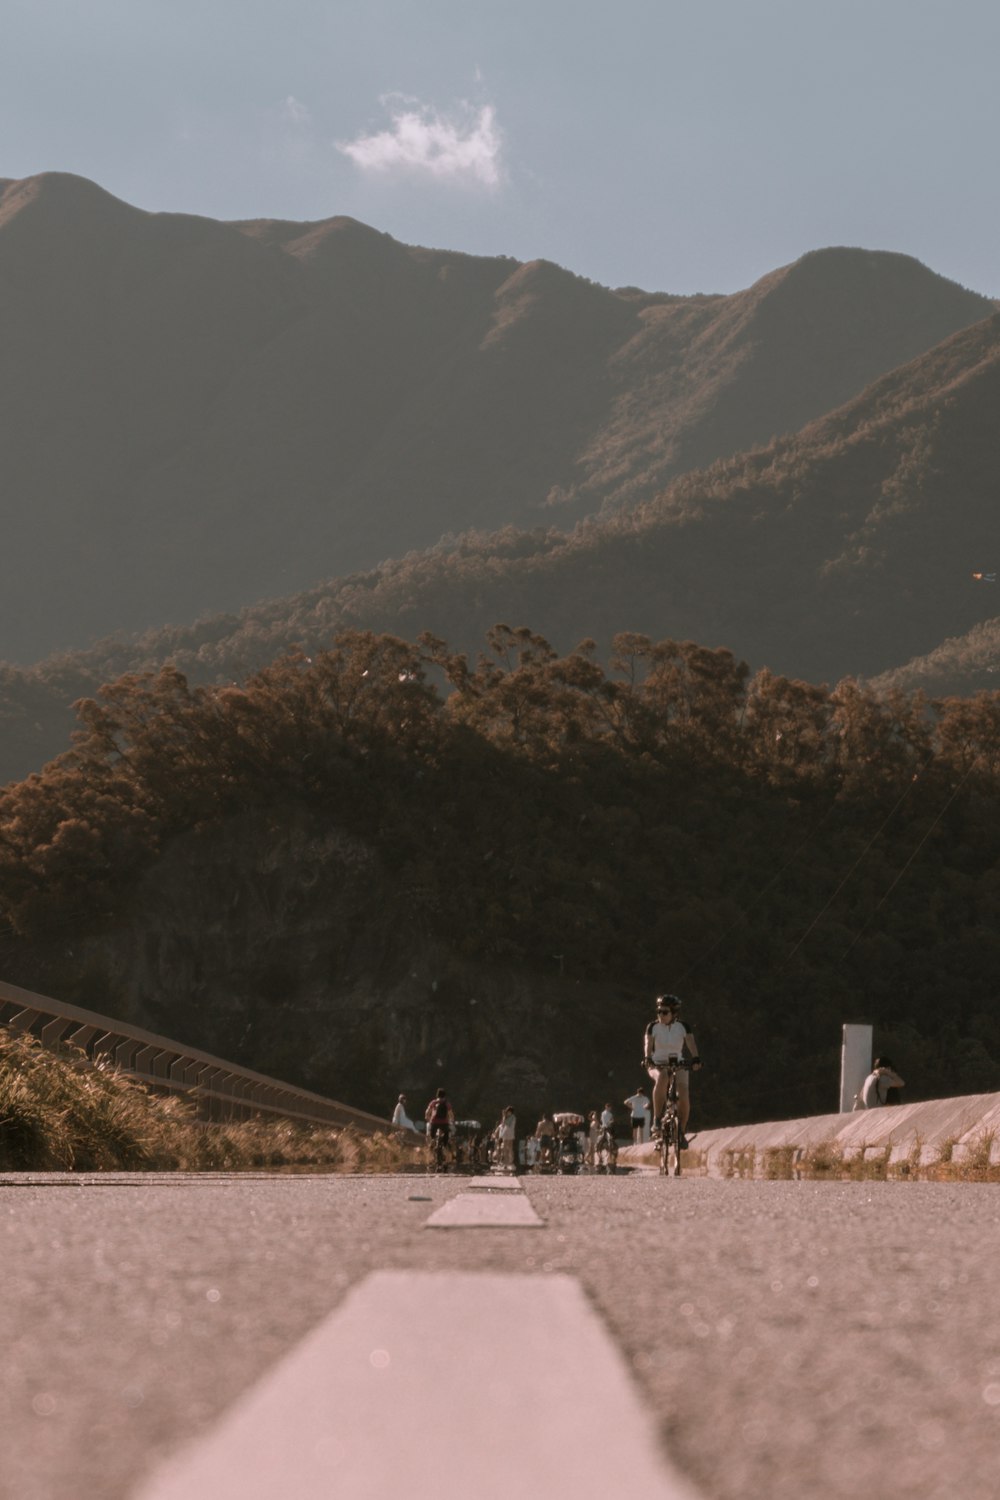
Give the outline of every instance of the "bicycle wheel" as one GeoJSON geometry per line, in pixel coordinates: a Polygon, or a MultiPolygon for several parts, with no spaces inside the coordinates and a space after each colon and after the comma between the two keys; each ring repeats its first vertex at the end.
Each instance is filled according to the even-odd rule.
{"type": "Polygon", "coordinates": [[[679,1143],[679,1122],[675,1116],[669,1122],[667,1132],[667,1148],[669,1165],[668,1169],[675,1176],[681,1176],[681,1155],[679,1143]]]}

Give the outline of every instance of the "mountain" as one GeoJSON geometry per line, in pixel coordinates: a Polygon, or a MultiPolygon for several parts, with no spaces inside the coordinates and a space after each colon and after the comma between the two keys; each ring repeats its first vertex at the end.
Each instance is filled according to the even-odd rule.
{"type": "Polygon", "coordinates": [[[996,692],[1000,687],[1000,618],[994,617],[984,621],[960,637],[946,639],[936,649],[873,678],[869,685],[878,693],[923,691],[928,697],[956,696],[969,697],[980,692],[996,692]]]}
{"type": "Polygon", "coordinates": [[[683,476],[652,501],[573,529],[472,533],[313,589],[179,629],[154,630],[134,641],[107,639],[88,651],[50,657],[30,670],[0,669],[0,782],[27,774],[67,745],[71,702],[126,673],[152,671],[169,661],[195,682],[238,682],[293,647],[321,651],[344,629],[387,630],[410,640],[429,630],[457,649],[477,652],[493,624],[527,625],[564,651],[588,637],[605,653],[614,635],[626,630],[726,647],[758,667],[817,682],[862,675],[878,688],[921,687],[933,696],[994,688],[998,657],[996,586],[983,578],[1000,554],[1000,525],[995,476],[1000,470],[1000,315],[993,315],[883,378],[845,406],[790,438],[683,476]]]}
{"type": "Polygon", "coordinates": [[[682,297],[595,285],[554,265],[409,247],[345,217],[307,224],[270,221],[232,223],[137,210],[80,177],[55,173],[0,184],[0,427],[6,544],[0,557],[0,658],[23,662],[109,634],[140,630],[287,594],[474,529],[560,527],[648,500],[678,474],[798,428],[855,395],[877,377],[990,313],[992,304],[903,256],[849,249],[817,251],[735,295],[682,297]]]}

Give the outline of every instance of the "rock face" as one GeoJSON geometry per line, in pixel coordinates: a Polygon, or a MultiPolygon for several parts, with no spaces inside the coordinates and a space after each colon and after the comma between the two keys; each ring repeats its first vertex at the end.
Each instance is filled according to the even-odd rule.
{"type": "Polygon", "coordinates": [[[0,656],[22,663],[107,633],[179,622],[290,592],[467,529],[566,523],[651,496],[675,474],[795,429],[852,396],[879,375],[988,313],[992,305],[902,256],[852,250],[819,251],[732,296],[678,297],[600,288],[555,266],[411,248],[347,218],[314,224],[240,223],[138,211],[77,176],[50,174],[5,184],[0,195],[0,445],[8,507],[0,569],[0,656]]]}

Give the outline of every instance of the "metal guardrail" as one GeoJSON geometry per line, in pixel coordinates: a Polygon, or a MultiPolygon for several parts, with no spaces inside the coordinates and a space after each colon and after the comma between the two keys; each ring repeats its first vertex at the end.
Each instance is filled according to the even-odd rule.
{"type": "Polygon", "coordinates": [[[325,1097],[235,1065],[182,1044],[107,1017],[0,981],[0,1024],[34,1035],[50,1050],[74,1049],[92,1061],[109,1060],[121,1073],[159,1091],[188,1096],[197,1107],[199,1118],[223,1122],[267,1113],[291,1120],[337,1126],[351,1125],[367,1133],[391,1129],[389,1121],[325,1097]]]}

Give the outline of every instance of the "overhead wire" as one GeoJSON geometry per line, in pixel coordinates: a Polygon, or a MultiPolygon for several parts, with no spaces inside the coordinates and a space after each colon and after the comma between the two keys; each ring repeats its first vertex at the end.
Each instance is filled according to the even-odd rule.
{"type": "Polygon", "coordinates": [[[947,801],[935,817],[865,922],[841,957],[841,961],[847,958],[895,889],[937,825],[945,815],[974,769],[975,761],[973,761],[955,787],[947,801]]]}
{"type": "Polygon", "coordinates": [[[867,856],[926,770],[928,762],[911,779],[890,811],[826,902],[813,919],[781,963],[777,971],[782,972],[835,901],[867,856]]]}

